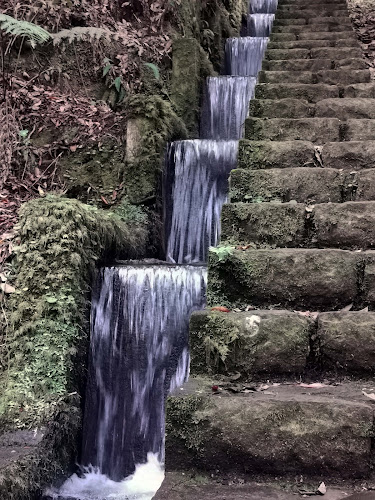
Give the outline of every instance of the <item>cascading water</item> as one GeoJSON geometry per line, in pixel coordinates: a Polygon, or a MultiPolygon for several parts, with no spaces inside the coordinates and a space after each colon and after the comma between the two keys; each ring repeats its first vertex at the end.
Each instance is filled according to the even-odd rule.
{"type": "Polygon", "coordinates": [[[278,0],[251,0],[249,6],[249,12],[252,13],[275,13],[277,9],[278,5],[278,0]]]}
{"type": "Polygon", "coordinates": [[[248,103],[253,96],[256,82],[256,77],[240,77],[224,76],[222,77],[210,77],[207,79],[204,103],[202,111],[201,128],[201,137],[205,139],[228,140],[242,138],[244,123],[247,116],[248,103]]]}
{"type": "Polygon", "coordinates": [[[249,102],[253,95],[257,74],[260,69],[273,19],[278,0],[251,0],[248,37],[228,40],[226,44],[226,67],[228,76],[214,77],[207,80],[201,127],[201,140],[178,141],[169,145],[164,176],[164,209],[166,261],[173,264],[146,265],[130,263],[126,266],[101,269],[94,290],[92,303],[90,360],[84,423],[81,473],[68,479],[59,490],[53,489],[46,492],[48,497],[85,500],[150,500],[163,481],[165,399],[167,394],[181,385],[187,378],[189,369],[188,330],[189,317],[193,310],[204,308],[208,247],[218,243],[220,235],[220,212],[227,195],[229,171],[235,167],[238,147],[237,140],[242,137],[249,102]]]}
{"type": "Polygon", "coordinates": [[[164,218],[167,237],[167,248],[166,257],[168,262],[181,263],[207,263],[208,247],[218,243],[220,232],[220,215],[222,206],[226,199],[228,188],[228,177],[231,169],[235,167],[237,155],[238,142],[234,141],[191,140],[175,142],[170,145],[168,153],[168,166],[166,173],[165,186],[171,188],[164,194],[165,206],[165,213],[164,218]]]}
{"type": "Polygon", "coordinates": [[[241,76],[254,76],[256,77],[261,68],[262,62],[269,38],[263,37],[243,37],[241,38],[231,38],[226,41],[226,60],[227,72],[232,75],[241,76]]]}
{"type": "Polygon", "coordinates": [[[249,37],[267,37],[270,35],[272,28],[275,16],[274,14],[248,14],[248,28],[247,33],[249,37]]]}

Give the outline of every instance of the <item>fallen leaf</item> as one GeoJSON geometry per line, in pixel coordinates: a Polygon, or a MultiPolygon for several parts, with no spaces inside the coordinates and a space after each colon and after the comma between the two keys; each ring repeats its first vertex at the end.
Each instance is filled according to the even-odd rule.
{"type": "Polygon", "coordinates": [[[78,146],[76,145],[72,145],[69,147],[70,151],[75,152],[77,150],[78,146]]]}
{"type": "Polygon", "coordinates": [[[320,495],[324,495],[327,491],[327,489],[324,482],[321,482],[321,483],[318,488],[317,491],[320,495]]]}
{"type": "Polygon", "coordinates": [[[364,391],[362,391],[363,395],[364,395],[370,399],[375,401],[375,394],[373,393],[368,393],[364,391]]]}
{"type": "Polygon", "coordinates": [[[16,289],[12,286],[7,283],[0,283],[0,288],[4,293],[8,294],[15,293],[16,289]]]}
{"type": "Polygon", "coordinates": [[[104,204],[108,205],[109,204],[107,200],[106,200],[104,196],[101,196],[101,199],[104,204]]]}
{"type": "Polygon", "coordinates": [[[212,311],[226,312],[227,313],[231,311],[227,308],[223,306],[214,306],[216,307],[212,307],[211,310],[212,311]]]}
{"type": "Polygon", "coordinates": [[[350,311],[352,309],[353,305],[353,303],[350,304],[341,309],[340,312],[350,311]]]}
{"type": "Polygon", "coordinates": [[[322,383],[309,383],[311,384],[305,383],[301,383],[296,385],[306,388],[318,388],[329,387],[329,385],[322,383]]]}

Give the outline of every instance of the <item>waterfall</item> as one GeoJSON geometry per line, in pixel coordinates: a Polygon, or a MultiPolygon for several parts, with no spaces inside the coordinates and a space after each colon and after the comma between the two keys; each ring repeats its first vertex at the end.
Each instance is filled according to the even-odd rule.
{"type": "Polygon", "coordinates": [[[248,31],[247,33],[249,37],[269,37],[271,32],[275,16],[274,14],[248,14],[248,31]]]}
{"type": "Polygon", "coordinates": [[[220,221],[221,209],[227,197],[229,172],[236,166],[238,143],[234,141],[189,140],[171,143],[167,156],[167,165],[164,182],[165,188],[165,213],[164,217],[167,240],[166,258],[168,262],[183,263],[207,263],[208,248],[218,243],[220,232],[220,221]]]}
{"type": "Polygon", "coordinates": [[[262,37],[244,37],[240,38],[231,38],[226,41],[225,51],[226,59],[227,72],[232,75],[241,76],[251,76],[256,77],[261,67],[268,41],[268,38],[262,37]]]}
{"type": "MultiPolygon", "coordinates": [[[[80,483],[77,475],[69,479],[60,492],[72,497],[71,489],[85,491],[87,496],[77,496],[83,500],[103,497],[89,486],[93,473],[100,476],[105,475],[113,481],[120,481],[134,472],[137,464],[145,464],[151,453],[160,464],[164,461],[164,402],[167,394],[187,380],[189,366],[188,343],[189,317],[193,311],[203,308],[206,284],[206,268],[197,266],[142,265],[130,266],[106,268],[100,270],[92,299],[89,372],[85,411],[82,460],[84,471],[89,473],[80,483]]],[[[124,488],[124,484],[119,482],[119,489],[124,488]]]]}
{"type": "Polygon", "coordinates": [[[278,0],[250,0],[250,2],[249,9],[250,13],[275,13],[277,9],[278,5],[278,0]]]}
{"type": "Polygon", "coordinates": [[[240,139],[243,135],[243,129],[245,120],[248,114],[248,107],[250,99],[253,97],[256,81],[256,77],[240,77],[224,76],[222,77],[208,77],[206,84],[205,97],[202,111],[201,130],[201,137],[205,139],[227,140],[234,139],[240,139]]]}

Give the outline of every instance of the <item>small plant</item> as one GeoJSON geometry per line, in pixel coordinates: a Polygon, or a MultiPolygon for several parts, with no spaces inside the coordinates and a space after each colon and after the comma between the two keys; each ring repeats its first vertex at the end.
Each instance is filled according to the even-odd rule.
{"type": "Polygon", "coordinates": [[[6,34],[10,35],[14,38],[20,37],[28,39],[32,47],[35,48],[37,44],[41,44],[46,42],[52,39],[52,36],[49,32],[37,25],[28,21],[18,20],[11,16],[4,14],[0,14],[0,29],[4,31],[6,34]]]}
{"type": "Polygon", "coordinates": [[[234,246],[220,246],[216,247],[210,247],[209,251],[217,255],[219,261],[225,261],[233,252],[235,248],[234,246]]]}

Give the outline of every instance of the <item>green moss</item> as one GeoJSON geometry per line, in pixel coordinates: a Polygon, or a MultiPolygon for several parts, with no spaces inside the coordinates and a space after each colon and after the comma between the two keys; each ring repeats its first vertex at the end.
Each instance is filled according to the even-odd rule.
{"type": "Polygon", "coordinates": [[[130,202],[138,204],[155,195],[163,164],[165,147],[168,141],[186,138],[187,132],[183,122],[179,119],[169,103],[158,96],[144,96],[138,95],[128,99],[127,103],[128,115],[130,119],[136,120],[137,138],[133,138],[133,142],[137,142],[136,147],[133,151],[132,158],[127,159],[125,175],[125,185],[130,202]]]}
{"type": "Polygon", "coordinates": [[[117,257],[141,257],[147,233],[141,223],[124,223],[118,215],[102,211],[74,200],[49,196],[24,204],[21,209],[18,229],[20,243],[16,250],[16,291],[11,302],[10,330],[8,334],[5,354],[7,359],[6,386],[0,406],[1,418],[12,427],[34,427],[49,421],[60,401],[68,393],[78,391],[85,371],[87,339],[87,317],[89,290],[92,273],[99,260],[117,257]]]}

